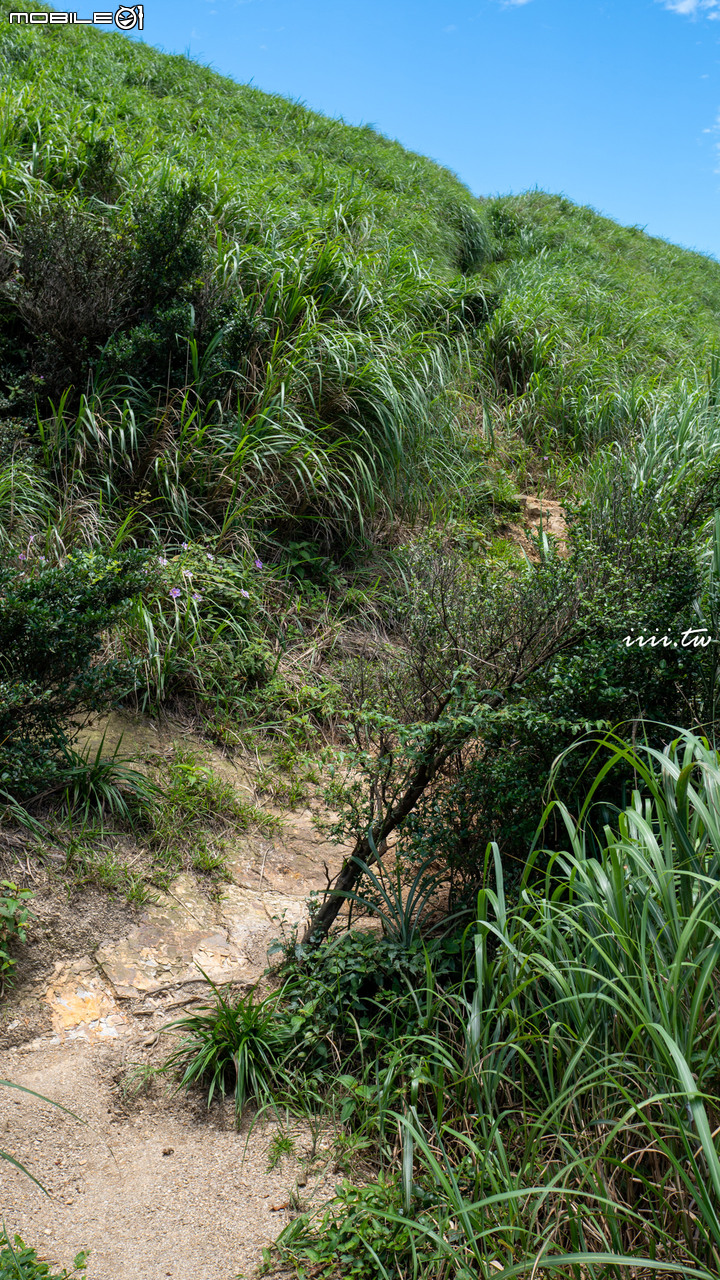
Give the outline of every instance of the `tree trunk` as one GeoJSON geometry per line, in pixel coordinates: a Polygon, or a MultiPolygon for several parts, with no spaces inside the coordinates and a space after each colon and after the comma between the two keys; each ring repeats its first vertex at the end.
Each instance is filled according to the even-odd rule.
{"type": "Polygon", "coordinates": [[[367,835],[357,837],[352,856],[346,859],[333,887],[329,889],[318,912],[309,923],[302,937],[302,944],[319,942],[325,937],[335,920],[348,893],[352,891],[362,874],[362,869],[354,859],[359,859],[370,865],[379,860],[378,854],[384,851],[388,837],[410,813],[440,769],[460,744],[455,738],[450,745],[438,740],[436,745],[420,763],[408,786],[400,799],[390,810],[386,817],[373,825],[367,835]]]}

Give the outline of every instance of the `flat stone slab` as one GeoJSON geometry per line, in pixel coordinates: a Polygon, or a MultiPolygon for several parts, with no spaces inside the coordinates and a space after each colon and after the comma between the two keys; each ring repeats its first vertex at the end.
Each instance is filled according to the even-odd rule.
{"type": "Polygon", "coordinates": [[[202,979],[201,971],[215,983],[256,982],[266,966],[267,943],[279,932],[280,919],[297,924],[304,914],[304,901],[271,891],[257,893],[240,885],[229,884],[218,904],[208,902],[189,875],[181,875],[173,884],[171,890],[146,910],[139,924],[132,928],[126,938],[101,946],[95,960],[119,998],[135,998],[202,979]]]}

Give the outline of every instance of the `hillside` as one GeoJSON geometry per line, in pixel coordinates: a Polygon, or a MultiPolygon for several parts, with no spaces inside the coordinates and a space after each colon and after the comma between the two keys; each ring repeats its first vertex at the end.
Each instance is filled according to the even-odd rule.
{"type": "MultiPolygon", "coordinates": [[[[30,208],[38,236],[56,235],[59,208],[80,219],[93,246],[92,229],[111,228],[121,255],[132,257],[140,216],[185,183],[193,187],[163,234],[194,236],[160,298],[151,281],[139,279],[138,263],[127,262],[126,290],[145,291],[141,306],[131,307],[118,285],[105,313],[75,318],[69,367],[52,373],[85,387],[88,367],[111,336],[130,332],[153,311],[185,304],[187,316],[169,326],[188,332],[189,303],[196,308],[198,338],[207,344],[227,319],[228,293],[208,304],[209,279],[239,286],[256,319],[260,298],[271,327],[287,307],[290,327],[312,297],[312,322],[338,324],[377,340],[403,321],[403,349],[430,327],[433,354],[438,354],[437,329],[472,329],[485,315],[471,301],[462,322],[454,315],[468,291],[484,292],[495,316],[471,356],[501,415],[545,452],[552,443],[581,447],[624,429],[634,401],[703,362],[716,341],[720,306],[720,265],[541,193],[492,201],[474,200],[453,175],[374,132],[324,118],[293,103],[232,82],[192,62],[98,31],[4,27],[0,51],[3,74],[2,204],[7,240],[5,273],[11,272],[24,245],[15,240],[30,208]],[[304,301],[285,295],[289,278],[310,293],[304,301]],[[84,363],[77,360],[77,341],[86,346],[84,363]]],[[[18,307],[37,376],[49,378],[38,347],[59,340],[38,296],[18,307]]],[[[114,340],[111,374],[146,382],[151,372],[138,366],[137,344],[114,340]]],[[[72,294],[86,284],[107,292],[108,263],[93,261],[87,281],[64,274],[55,286],[72,294]]],[[[19,345],[11,291],[5,286],[5,349],[19,345]]],[[[18,367],[6,354],[5,391],[18,383],[18,367]]],[[[29,411],[29,397],[16,391],[9,408],[20,415],[29,411]]],[[[152,331],[152,341],[169,342],[162,323],[152,331]]],[[[168,247],[147,241],[144,252],[162,254],[168,247]]],[[[345,351],[326,353],[334,365],[351,355],[345,351]]]]}
{"type": "MultiPolygon", "coordinates": [[[[246,1128],[258,1185],[203,1200],[193,1179],[184,1105],[169,1134],[184,1146],[179,1199],[162,1210],[168,1231],[149,1256],[131,1218],[149,1195],[139,1175],[112,1207],[130,1275],[170,1262],[180,1280],[194,1280],[214,1256],[207,1222],[220,1223],[226,1270],[249,1215],[256,1220],[241,1257],[253,1266],[270,1233],[282,1170],[284,1227],[267,1267],[331,1280],[341,1265],[358,1280],[621,1274],[717,1278],[720,1253],[720,889],[720,355],[720,265],[549,194],[475,199],[453,175],[368,128],[354,128],[120,36],[74,27],[10,27],[1,11],[0,60],[0,1033],[46,1066],[65,1033],[57,1082],[67,1106],[120,1096],[119,1125],[158,1106],[152,1134],[124,1134],[133,1168],[155,1142],[153,1185],[165,1187],[165,1079],[187,1091],[201,1113],[246,1128]],[[300,1190],[341,1172],[345,1180],[318,1216],[300,1190]],[[112,1062],[97,1057],[104,1035],[122,1041],[112,1062]]],[[[56,1235],[66,1261],[85,1223],[98,1255],[87,1276],[115,1280],[125,1262],[80,1204],[56,1235]]],[[[95,1154],[85,1176],[96,1206],[116,1177],[95,1154]]],[[[228,1132],[204,1142],[206,1178],[233,1143],[228,1132]]],[[[31,1199],[13,1170],[13,1223],[31,1199]]],[[[0,1277],[12,1266],[10,1238],[0,1234],[0,1277]]],[[[30,1248],[24,1280],[47,1274],[30,1248]]],[[[34,1159],[36,1128],[16,1150],[34,1159]]]]}

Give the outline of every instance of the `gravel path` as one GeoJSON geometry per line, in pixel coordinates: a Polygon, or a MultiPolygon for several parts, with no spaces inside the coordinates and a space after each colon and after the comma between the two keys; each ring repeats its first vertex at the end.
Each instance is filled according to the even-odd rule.
{"type": "Polygon", "coordinates": [[[0,1205],[8,1233],[17,1232],[49,1260],[68,1266],[81,1247],[91,1251],[87,1280],[229,1280],[252,1275],[266,1247],[289,1220],[292,1193],[313,1204],[331,1195],[335,1179],[328,1164],[303,1187],[302,1157],[310,1138],[295,1129],[296,1154],[283,1156],[275,1170],[268,1172],[268,1147],[278,1124],[264,1122],[235,1131],[230,1106],[214,1108],[209,1117],[203,1105],[168,1095],[156,1085],[154,1095],[124,1102],[116,1079],[121,1075],[120,1046],[102,1050],[78,1043],[26,1053],[15,1049],[0,1056],[0,1076],[41,1092],[76,1113],[85,1123],[16,1090],[0,1089],[0,1146],[21,1161],[46,1186],[49,1196],[4,1161],[0,1167],[0,1205]]]}

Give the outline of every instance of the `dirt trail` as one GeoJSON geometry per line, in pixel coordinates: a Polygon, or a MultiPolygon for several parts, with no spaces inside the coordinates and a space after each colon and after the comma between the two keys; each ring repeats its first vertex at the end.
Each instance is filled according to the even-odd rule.
{"type": "Polygon", "coordinates": [[[533,540],[541,532],[550,536],[555,542],[559,555],[564,557],[568,554],[567,543],[567,524],[563,507],[558,501],[541,496],[531,495],[519,495],[521,510],[521,520],[517,522],[509,522],[501,526],[499,532],[505,535],[525,552],[531,561],[539,560],[537,547],[533,540]]]}
{"type": "Polygon", "coordinates": [[[230,1103],[207,1112],[203,1102],[170,1094],[166,1083],[153,1083],[148,1092],[131,1098],[122,1088],[130,1066],[158,1063],[170,1045],[158,1031],[204,993],[197,964],[214,980],[250,985],[263,974],[269,940],[278,936],[281,917],[290,923],[301,919],[307,894],[325,884],[324,860],[335,870],[343,851],[325,843],[313,827],[310,812],[286,814],[283,829],[272,838],[248,835],[235,843],[229,862],[232,879],[219,903],[210,902],[190,876],[183,875],[152,904],[138,910],[91,893],[69,903],[61,888],[46,886],[38,893],[38,958],[0,1008],[0,1076],[42,1093],[77,1114],[85,1124],[17,1090],[0,1088],[0,1147],[22,1162],[48,1188],[49,1197],[6,1163],[0,1164],[0,1214],[10,1234],[17,1232],[51,1261],[68,1266],[81,1247],[91,1251],[87,1280],[231,1280],[251,1272],[288,1218],[291,1195],[313,1203],[330,1195],[336,1179],[327,1157],[304,1182],[302,1158],[311,1143],[308,1133],[294,1131],[295,1151],[268,1173],[268,1147],[279,1122],[264,1122],[235,1131],[230,1103]]]}

